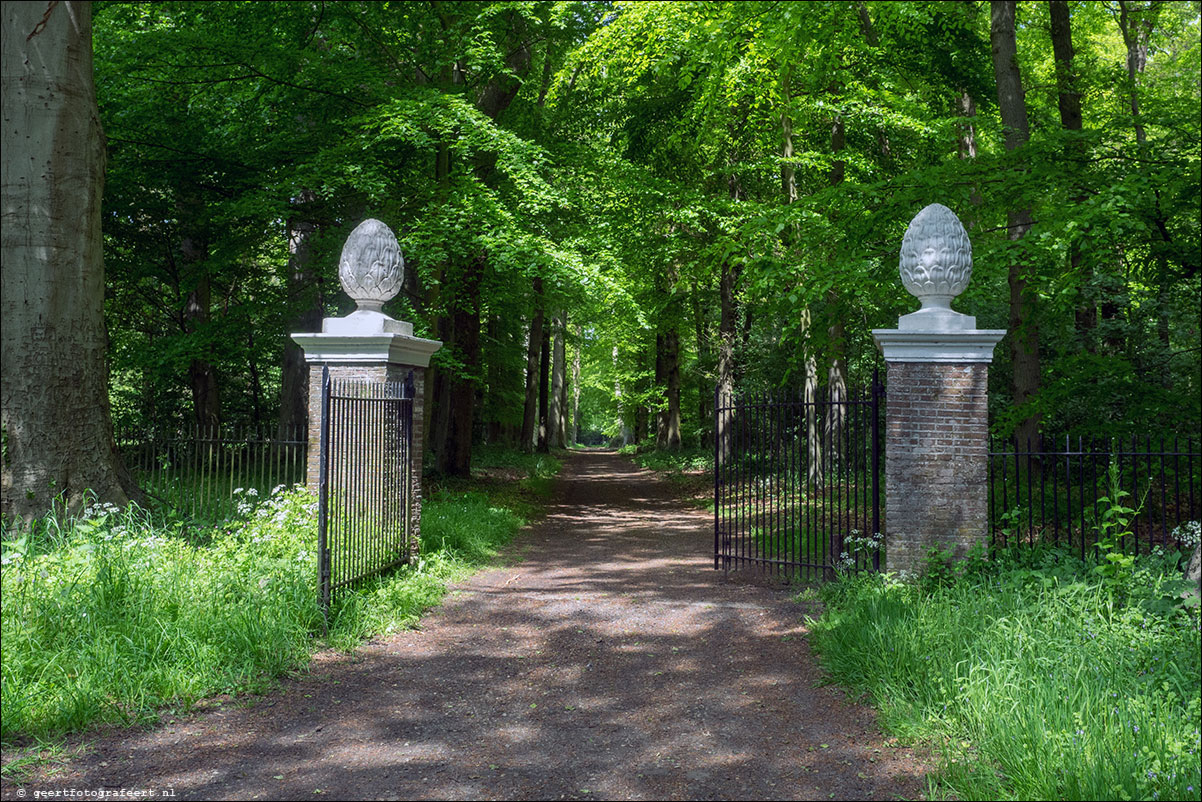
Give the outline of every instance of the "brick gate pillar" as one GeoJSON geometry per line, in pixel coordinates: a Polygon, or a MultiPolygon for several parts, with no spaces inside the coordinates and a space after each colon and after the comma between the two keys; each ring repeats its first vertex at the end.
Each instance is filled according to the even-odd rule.
{"type": "Polygon", "coordinates": [[[291,338],[303,349],[308,370],[308,424],[307,485],[314,491],[318,488],[321,411],[321,385],[323,369],[328,367],[331,379],[383,382],[403,382],[411,370],[414,376],[413,423],[411,452],[412,531],[415,537],[420,530],[421,485],[424,442],[424,375],[432,356],[441,346],[442,342],[415,337],[411,323],[394,319],[382,313],[382,305],[400,291],[403,275],[403,259],[394,234],[383,222],[370,219],[360,224],[348,237],[339,264],[339,278],[344,290],[357,304],[357,310],[344,318],[324,318],[321,333],[293,333],[291,338]]]}
{"type": "Polygon", "coordinates": [[[975,543],[987,543],[987,437],[988,433],[987,376],[995,345],[1007,333],[1003,330],[978,330],[975,318],[952,310],[949,303],[966,288],[972,272],[971,245],[962,224],[949,208],[934,203],[915,215],[903,238],[899,268],[903,285],[923,303],[919,311],[900,317],[898,328],[872,330],[887,365],[885,492],[886,568],[903,576],[917,574],[930,548],[949,549],[959,557],[975,543]]]}

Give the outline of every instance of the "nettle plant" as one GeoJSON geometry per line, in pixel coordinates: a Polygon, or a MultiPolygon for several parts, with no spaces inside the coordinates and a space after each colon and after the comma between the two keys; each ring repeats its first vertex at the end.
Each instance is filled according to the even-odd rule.
{"type": "MultiPolygon", "coordinates": [[[[1098,499],[1098,514],[1095,526],[1097,538],[1096,544],[1103,561],[1093,570],[1108,580],[1119,582],[1129,574],[1136,558],[1126,550],[1127,539],[1133,536],[1131,524],[1143,506],[1144,497],[1140,499],[1138,507],[1133,508],[1126,505],[1125,500],[1132,497],[1131,493],[1122,489],[1119,468],[1116,460],[1112,460],[1109,466],[1107,476],[1108,495],[1098,499]]],[[[1146,499],[1147,490],[1143,493],[1146,499]]]]}

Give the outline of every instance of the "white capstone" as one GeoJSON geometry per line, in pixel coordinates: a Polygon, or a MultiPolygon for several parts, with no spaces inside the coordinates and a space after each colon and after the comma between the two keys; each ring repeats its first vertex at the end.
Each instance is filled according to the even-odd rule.
{"type": "Polygon", "coordinates": [[[292,338],[304,351],[306,363],[351,364],[392,364],[427,367],[431,357],[443,343],[398,333],[361,334],[355,335],[323,333],[293,333],[292,338]]]}
{"type": "Polygon", "coordinates": [[[972,249],[967,233],[955,213],[947,207],[936,203],[923,208],[911,221],[903,237],[899,262],[899,272],[904,287],[921,301],[923,308],[950,309],[950,302],[967,287],[972,271],[972,249]]]}
{"type": "Polygon", "coordinates": [[[353,230],[344,245],[339,264],[339,279],[344,290],[356,303],[359,310],[380,312],[384,303],[396,296],[401,289],[403,276],[403,258],[395,235],[387,225],[377,219],[367,219],[353,230]]]}
{"type": "Polygon", "coordinates": [[[873,337],[886,362],[944,362],[957,363],[992,362],[993,352],[996,345],[1006,334],[1006,330],[923,330],[873,329],[873,337]]]}

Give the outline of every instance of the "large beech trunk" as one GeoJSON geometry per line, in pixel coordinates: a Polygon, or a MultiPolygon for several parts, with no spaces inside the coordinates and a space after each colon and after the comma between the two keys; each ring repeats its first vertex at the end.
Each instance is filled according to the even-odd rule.
{"type": "Polygon", "coordinates": [[[0,229],[2,286],[0,290],[0,364],[3,436],[2,513],[25,518],[46,513],[57,496],[78,511],[93,492],[98,500],[121,504],[138,492],[123,467],[114,443],[107,387],[101,211],[105,153],[93,82],[91,6],[82,2],[10,2],[2,5],[3,155],[3,225],[0,229]]]}
{"type": "MultiPolygon", "coordinates": [[[[1010,152],[1023,147],[1030,137],[1025,98],[1018,66],[1015,32],[1015,0],[991,0],[991,44],[1000,114],[1005,131],[1005,146],[1010,152]]],[[[1017,261],[1010,263],[1008,275],[1010,293],[1009,331],[1013,376],[1012,381],[1013,401],[1016,406],[1024,405],[1038,393],[1040,385],[1039,336],[1035,315],[1035,296],[1028,286],[1027,267],[1017,261]]],[[[1020,205],[1007,211],[1008,236],[1013,242],[1022,239],[1032,226],[1031,210],[1020,205]]],[[[1020,422],[1015,433],[1021,445],[1038,441],[1039,416],[1031,414],[1020,422]]]]}

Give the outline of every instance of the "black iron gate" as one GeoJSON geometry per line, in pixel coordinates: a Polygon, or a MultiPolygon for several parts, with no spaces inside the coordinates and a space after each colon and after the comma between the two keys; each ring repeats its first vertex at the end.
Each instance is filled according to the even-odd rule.
{"type": "Polygon", "coordinates": [[[408,561],[416,545],[412,511],[412,472],[411,457],[414,386],[412,371],[404,382],[368,382],[330,379],[328,368],[323,370],[319,468],[318,548],[320,593],[323,610],[328,610],[332,597],[341,589],[388,568],[408,561]]]}
{"type": "Polygon", "coordinates": [[[875,374],[870,390],[836,400],[816,395],[808,400],[802,392],[745,396],[715,394],[714,556],[716,568],[728,570],[752,567],[806,580],[831,578],[837,570],[879,569],[882,545],[882,422],[884,389],[875,374]]]}

